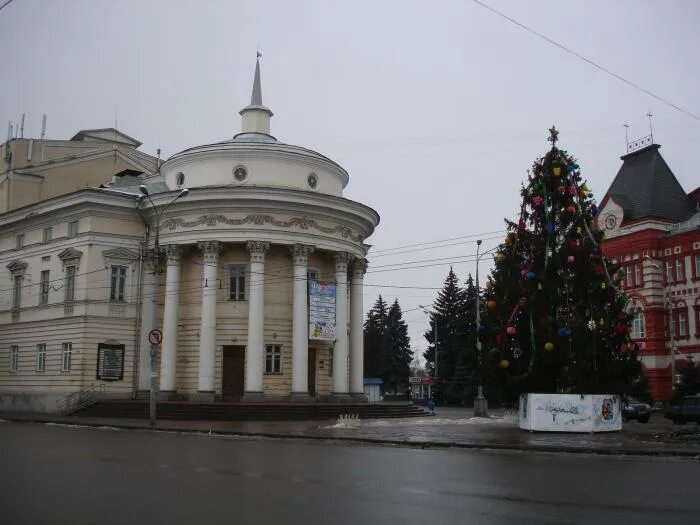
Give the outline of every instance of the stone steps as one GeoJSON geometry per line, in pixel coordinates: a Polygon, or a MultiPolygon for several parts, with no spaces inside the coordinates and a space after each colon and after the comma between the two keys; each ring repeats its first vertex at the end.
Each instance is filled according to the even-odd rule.
{"type": "MultiPolygon", "coordinates": [[[[157,404],[157,414],[159,419],[183,420],[221,420],[254,421],[312,420],[335,419],[342,415],[356,414],[362,419],[373,419],[423,417],[430,416],[430,413],[419,407],[411,404],[377,404],[311,403],[307,404],[287,403],[235,403],[217,402],[211,403],[176,401],[164,401],[157,404]]],[[[89,417],[148,418],[148,403],[143,400],[111,400],[102,401],[78,411],[73,415],[89,417]]]]}

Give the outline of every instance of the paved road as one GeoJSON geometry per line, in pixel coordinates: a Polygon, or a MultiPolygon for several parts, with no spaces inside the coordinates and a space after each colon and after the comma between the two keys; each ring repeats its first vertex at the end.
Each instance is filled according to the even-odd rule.
{"type": "Polygon", "coordinates": [[[475,452],[460,450],[432,450],[284,440],[254,440],[177,434],[73,428],[38,424],[0,423],[0,521],[4,524],[111,524],[134,523],[165,524],[344,524],[561,523],[699,523],[700,500],[697,496],[700,463],[692,460],[603,457],[546,454],[475,452]]]}

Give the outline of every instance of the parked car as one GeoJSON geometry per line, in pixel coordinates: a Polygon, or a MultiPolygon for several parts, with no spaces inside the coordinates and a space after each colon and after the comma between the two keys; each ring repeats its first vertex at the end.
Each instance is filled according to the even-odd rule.
{"type": "Polygon", "coordinates": [[[636,420],[642,423],[646,423],[649,421],[651,413],[651,406],[647,404],[632,398],[627,398],[622,407],[622,415],[623,421],[636,420]]]}
{"type": "Polygon", "coordinates": [[[677,424],[684,424],[687,422],[695,422],[700,424],[700,394],[694,394],[696,395],[684,396],[678,406],[672,406],[668,408],[664,414],[666,418],[670,419],[677,424]]]}

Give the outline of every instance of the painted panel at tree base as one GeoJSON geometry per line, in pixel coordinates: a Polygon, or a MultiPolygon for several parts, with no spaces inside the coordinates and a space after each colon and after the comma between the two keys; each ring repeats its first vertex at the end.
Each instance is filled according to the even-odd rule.
{"type": "Polygon", "coordinates": [[[532,393],[520,395],[519,420],[520,429],[539,431],[568,432],[591,432],[620,431],[622,426],[620,398],[616,395],[609,394],[591,395],[565,394],[539,394],[532,393]]]}

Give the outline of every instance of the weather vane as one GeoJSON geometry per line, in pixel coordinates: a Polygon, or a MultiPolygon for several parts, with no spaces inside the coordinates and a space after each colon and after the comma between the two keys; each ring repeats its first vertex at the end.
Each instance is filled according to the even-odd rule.
{"type": "Polygon", "coordinates": [[[559,131],[557,131],[554,125],[549,129],[550,135],[548,141],[552,143],[552,147],[555,147],[556,141],[557,143],[559,131]]]}

